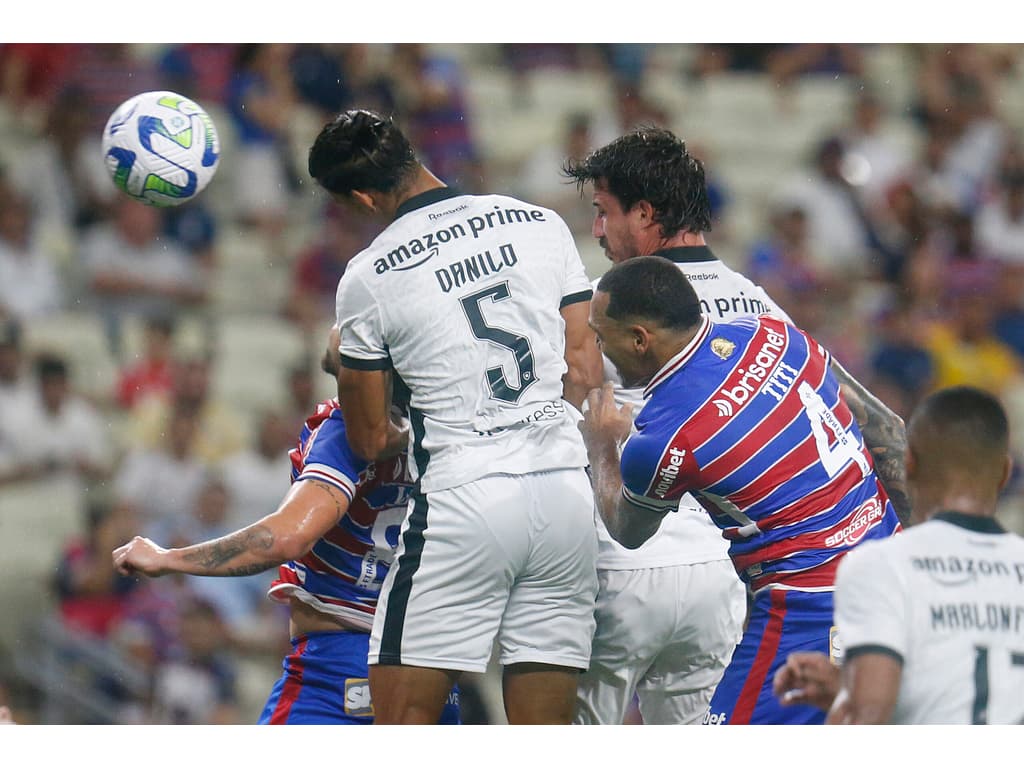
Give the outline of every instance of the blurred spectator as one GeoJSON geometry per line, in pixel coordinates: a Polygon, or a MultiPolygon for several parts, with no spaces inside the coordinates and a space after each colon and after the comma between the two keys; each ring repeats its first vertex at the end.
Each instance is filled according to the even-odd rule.
{"type": "Polygon", "coordinates": [[[994,332],[995,307],[992,296],[995,286],[991,279],[979,274],[972,280],[962,277],[950,285],[946,303],[947,319],[935,325],[927,343],[935,364],[934,388],[940,388],[959,385],[975,386],[1000,397],[1019,381],[1021,366],[1013,350],[997,338],[994,332]]]}
{"type": "Polygon", "coordinates": [[[116,204],[114,220],[109,224],[97,224],[84,235],[80,248],[80,261],[88,279],[89,292],[99,313],[104,317],[113,354],[120,359],[122,352],[122,321],[127,316],[142,317],[158,314],[174,315],[185,309],[203,304],[206,299],[206,284],[203,271],[183,248],[161,236],[162,221],[160,210],[120,195],[116,204]]]}
{"type": "Polygon", "coordinates": [[[306,44],[295,45],[289,64],[296,95],[299,100],[317,110],[325,122],[352,103],[354,95],[349,75],[346,69],[346,46],[335,44],[306,44]]]}
{"type": "Polygon", "coordinates": [[[15,116],[30,123],[42,125],[58,90],[64,82],[70,71],[76,46],[71,44],[49,43],[8,43],[0,47],[0,96],[9,106],[15,116]]]}
{"type": "Polygon", "coordinates": [[[646,97],[639,88],[628,84],[617,84],[615,90],[615,99],[609,110],[598,115],[595,119],[593,130],[595,146],[602,146],[623,134],[640,127],[649,126],[666,127],[668,123],[668,115],[662,105],[646,97]]]}
{"type": "Polygon", "coordinates": [[[15,319],[0,314],[0,425],[6,423],[7,414],[23,408],[27,399],[31,397],[32,389],[23,372],[24,360],[24,351],[22,345],[22,324],[15,319]]]}
{"type": "Polygon", "coordinates": [[[155,447],[132,447],[124,456],[114,480],[114,490],[118,498],[128,501],[138,509],[143,535],[147,535],[157,526],[167,521],[173,521],[194,506],[207,478],[208,467],[195,453],[198,429],[198,418],[195,413],[184,409],[172,409],[159,430],[165,438],[155,447]]]}
{"type": "Polygon", "coordinates": [[[111,627],[119,621],[125,609],[127,597],[139,584],[138,577],[119,575],[114,567],[110,552],[137,531],[138,525],[135,509],[124,501],[111,504],[94,502],[87,507],[85,531],[83,537],[76,537],[66,544],[60,555],[55,580],[60,615],[66,626],[100,637],[106,637],[111,627]]]}
{"type": "Polygon", "coordinates": [[[950,122],[945,119],[936,119],[927,123],[921,158],[914,165],[908,175],[908,179],[918,196],[929,209],[941,213],[951,210],[969,210],[974,205],[976,192],[971,183],[952,167],[950,158],[953,136],[950,122]]]}
{"type": "Polygon", "coordinates": [[[6,446],[8,454],[1,463],[9,468],[4,474],[12,473],[15,479],[44,479],[48,483],[72,483],[83,493],[94,482],[104,480],[111,470],[112,460],[108,426],[94,406],[73,392],[67,363],[59,356],[43,353],[34,362],[36,391],[23,400],[20,408],[6,411],[0,429],[0,445],[6,446]]]}
{"type": "Polygon", "coordinates": [[[606,43],[597,46],[604,58],[607,66],[616,82],[636,87],[640,87],[648,68],[651,53],[654,45],[645,43],[606,43]]]}
{"type": "Polygon", "coordinates": [[[131,429],[128,438],[132,445],[151,448],[160,444],[169,418],[178,413],[189,414],[195,418],[195,433],[192,437],[191,450],[198,460],[211,467],[218,464],[227,457],[242,449],[246,442],[247,426],[242,420],[241,410],[232,403],[215,396],[210,385],[212,358],[198,354],[185,354],[175,359],[173,367],[173,382],[169,397],[157,395],[142,399],[131,412],[131,429]]]}
{"type": "Polygon", "coordinates": [[[32,211],[27,200],[17,193],[9,192],[0,198],[0,311],[28,320],[58,309],[62,303],[62,294],[58,269],[52,256],[44,250],[34,236],[32,211]]]}
{"type": "Polygon", "coordinates": [[[240,44],[237,49],[233,75],[227,92],[226,105],[233,124],[236,140],[234,170],[234,202],[242,222],[255,227],[265,235],[273,239],[280,237],[287,223],[288,208],[294,181],[289,152],[289,122],[295,97],[289,66],[292,46],[287,44],[240,44]]]}
{"type": "Polygon", "coordinates": [[[841,138],[846,150],[846,162],[858,165],[858,192],[865,206],[871,211],[886,207],[888,193],[894,183],[905,176],[913,161],[913,155],[888,129],[882,102],[875,90],[871,87],[862,85],[856,92],[850,123],[843,130],[841,138]]]}
{"type": "Polygon", "coordinates": [[[770,217],[771,231],[767,238],[753,242],[748,259],[749,277],[761,286],[802,328],[807,319],[799,320],[801,307],[806,299],[825,289],[829,281],[828,274],[821,269],[809,243],[807,217],[802,207],[783,205],[773,210],[770,217]]]}
{"type": "Polygon", "coordinates": [[[171,658],[157,668],[155,674],[151,721],[156,724],[191,725],[216,725],[239,724],[240,718],[237,684],[237,663],[225,650],[226,634],[222,619],[213,605],[201,599],[195,599],[185,604],[180,615],[180,644],[171,658]]]}
{"type": "Polygon", "coordinates": [[[912,185],[905,181],[897,181],[886,190],[885,198],[886,204],[877,206],[871,211],[882,257],[882,278],[893,284],[899,283],[911,250],[917,244],[925,242],[930,236],[930,214],[912,185]]]}
{"type": "Polygon", "coordinates": [[[501,45],[503,63],[515,74],[520,76],[534,69],[564,69],[571,70],[579,68],[581,64],[581,46],[573,43],[507,43],[501,45]]]}
{"type": "Polygon", "coordinates": [[[106,170],[101,144],[101,131],[88,124],[86,93],[68,85],[58,93],[47,114],[45,126],[37,139],[11,159],[10,180],[30,201],[38,219],[40,230],[55,239],[63,238],[70,250],[73,234],[96,223],[110,215],[112,205],[118,193],[106,170]]]}
{"type": "Polygon", "coordinates": [[[289,425],[303,424],[317,401],[317,394],[311,365],[303,363],[294,366],[286,372],[286,400],[282,413],[285,423],[289,425]]]}
{"type": "Polygon", "coordinates": [[[285,317],[308,331],[318,328],[326,318],[334,316],[337,285],[349,260],[368,245],[383,228],[380,223],[366,217],[355,216],[344,207],[332,203],[327,205],[311,241],[299,253],[292,268],[291,289],[284,308],[285,317]]]}
{"type": "Polygon", "coordinates": [[[699,78],[703,78],[725,72],[767,73],[771,71],[775,57],[782,46],[781,44],[747,44],[699,44],[692,64],[690,74],[699,78]]]}
{"type": "Polygon", "coordinates": [[[212,105],[219,106],[223,104],[233,70],[238,43],[184,43],[169,45],[156,61],[164,89],[174,91],[196,101],[208,111],[212,105]]]}
{"type": "Polygon", "coordinates": [[[523,198],[558,211],[573,233],[588,233],[593,219],[591,202],[582,196],[574,183],[568,183],[561,170],[567,159],[580,160],[596,147],[593,131],[593,117],[588,113],[572,113],[565,118],[560,144],[540,144],[524,162],[515,183],[514,193],[523,198]]]}
{"type": "Polygon", "coordinates": [[[992,299],[995,308],[994,331],[997,338],[1015,351],[1019,360],[1024,361],[1024,261],[1006,261],[1001,264],[992,299]]]}
{"type": "Polygon", "coordinates": [[[933,388],[935,365],[927,345],[927,327],[910,307],[897,300],[884,310],[878,319],[877,330],[870,361],[871,371],[871,391],[904,418],[908,418],[916,405],[933,388]]]}
{"type": "Polygon", "coordinates": [[[865,213],[861,207],[855,189],[843,174],[844,146],[839,138],[831,137],[820,143],[816,149],[812,173],[795,176],[783,184],[778,193],[777,203],[805,210],[809,231],[809,240],[820,267],[838,278],[859,279],[872,272],[868,246],[871,234],[865,213]]]}
{"type": "MultiPolygon", "coordinates": [[[[225,459],[221,466],[221,472],[230,503],[227,527],[232,530],[239,529],[274,512],[290,487],[290,463],[287,452],[293,447],[293,426],[288,424],[277,411],[265,411],[259,420],[255,443],[225,459]]],[[[193,537],[192,543],[203,539],[193,537]]]]}
{"type": "Polygon", "coordinates": [[[118,106],[128,99],[142,92],[161,90],[161,78],[154,63],[147,56],[141,55],[136,46],[126,43],[95,43],[91,44],[76,44],[73,50],[67,82],[82,92],[86,123],[85,128],[89,134],[99,137],[109,117],[118,106]]]}
{"type": "Polygon", "coordinates": [[[799,76],[816,75],[849,76],[862,77],[864,70],[864,57],[861,45],[844,43],[800,43],[782,45],[773,52],[769,64],[771,74],[777,80],[783,83],[787,83],[799,76]]]}
{"type": "Polygon", "coordinates": [[[145,319],[141,356],[135,361],[121,368],[116,385],[116,402],[122,408],[131,409],[141,401],[151,397],[169,399],[174,386],[173,369],[174,337],[176,324],[173,318],[167,315],[153,315],[145,319]]]}
{"type": "Polygon", "coordinates": [[[1024,169],[1004,172],[999,179],[999,184],[993,198],[984,203],[977,215],[976,223],[978,238],[987,253],[1000,260],[1024,264],[1024,169]]]}
{"type": "Polygon", "coordinates": [[[430,171],[466,193],[480,192],[485,186],[483,168],[473,139],[471,118],[466,105],[462,72],[457,60],[431,50],[427,44],[410,43],[394,45],[392,67],[399,108],[405,117],[408,135],[423,163],[430,171]]]}

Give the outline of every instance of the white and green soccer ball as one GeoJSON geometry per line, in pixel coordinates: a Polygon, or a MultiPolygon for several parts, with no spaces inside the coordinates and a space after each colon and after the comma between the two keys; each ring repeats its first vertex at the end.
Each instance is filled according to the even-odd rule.
{"type": "Polygon", "coordinates": [[[218,166],[220,155],[220,144],[212,119],[196,102],[171,91],[154,91],[140,94],[122,103],[109,118],[103,132],[102,145],[106,166],[116,187],[132,198],[151,205],[163,207],[179,205],[195,197],[209,184],[218,166]]]}

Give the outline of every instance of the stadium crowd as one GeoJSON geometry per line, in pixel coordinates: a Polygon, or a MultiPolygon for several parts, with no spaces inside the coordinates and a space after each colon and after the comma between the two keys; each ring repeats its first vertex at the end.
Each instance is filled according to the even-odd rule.
{"type": "MultiPolygon", "coordinates": [[[[322,341],[333,320],[336,285],[348,262],[380,229],[330,201],[306,174],[305,155],[317,130],[339,110],[358,105],[393,115],[407,130],[425,165],[463,192],[508,192],[553,208],[567,220],[592,280],[609,267],[591,236],[591,202],[560,174],[562,164],[642,124],[670,127],[707,165],[714,226],[707,238],[723,259],[758,283],[871,390],[904,418],[935,389],[964,383],[987,390],[1005,403],[1018,442],[1024,425],[1024,158],[1021,48],[1001,45],[195,44],[0,44],[0,401],[0,602],[6,618],[0,644],[0,700],[23,722],[253,723],[288,648],[287,617],[266,596],[269,574],[227,579],[126,577],[115,572],[109,552],[138,532],[170,545],[212,538],[274,512],[289,486],[289,451],[317,400],[334,394],[334,382],[317,370],[322,341]],[[190,96],[211,113],[222,140],[222,165],[207,191],[178,209],[153,209],[127,199],[109,181],[99,146],[101,129],[115,106],[138,92],[167,89],[190,96]]],[[[494,722],[501,718],[484,675],[462,690],[465,722],[494,722]]],[[[1015,475],[1005,490],[1000,516],[1007,528],[1024,534],[1024,483],[1015,475]]]]}

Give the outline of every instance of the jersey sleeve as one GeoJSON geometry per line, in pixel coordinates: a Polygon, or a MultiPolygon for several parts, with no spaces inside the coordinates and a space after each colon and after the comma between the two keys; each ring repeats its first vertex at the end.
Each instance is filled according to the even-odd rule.
{"type": "Polygon", "coordinates": [[[677,435],[668,443],[639,431],[630,436],[623,448],[620,464],[623,485],[622,496],[633,505],[655,512],[675,511],[681,497],[695,486],[696,465],[691,453],[684,448],[677,435]]]}
{"type": "Polygon", "coordinates": [[[892,566],[891,545],[895,540],[889,539],[883,541],[863,543],[848,554],[839,565],[835,582],[834,610],[839,642],[847,659],[862,653],[872,652],[888,654],[901,662],[905,657],[908,643],[906,625],[909,612],[897,573],[892,566]]]}
{"type": "Polygon", "coordinates": [[[337,324],[340,330],[340,352],[342,364],[347,367],[362,370],[386,370],[392,367],[390,356],[384,338],[384,329],[379,305],[359,274],[354,271],[345,274],[339,282],[336,297],[337,324]]]}
{"type": "Polygon", "coordinates": [[[328,483],[342,490],[350,500],[354,497],[361,473],[367,468],[368,462],[357,457],[352,451],[347,441],[344,424],[339,411],[335,411],[329,418],[319,425],[307,442],[302,468],[295,480],[313,479],[328,483]]]}
{"type": "Polygon", "coordinates": [[[565,261],[565,283],[563,287],[560,308],[576,303],[590,300],[593,294],[593,290],[573,237],[567,225],[563,222],[561,226],[563,243],[562,248],[565,261]]]}

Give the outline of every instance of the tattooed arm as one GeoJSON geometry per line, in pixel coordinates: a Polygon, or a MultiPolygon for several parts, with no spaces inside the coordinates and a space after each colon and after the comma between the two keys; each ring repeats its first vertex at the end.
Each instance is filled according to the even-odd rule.
{"type": "Polygon", "coordinates": [[[153,577],[175,572],[206,576],[243,576],[265,571],[283,562],[301,557],[342,518],[348,509],[349,499],[340,489],[327,483],[306,479],[294,484],[276,511],[251,525],[216,539],[181,548],[165,549],[146,538],[137,536],[131,541],[113,550],[112,557],[115,565],[121,574],[141,573],[153,577]]]}
{"type": "Polygon", "coordinates": [[[840,383],[843,397],[853,413],[868,449],[872,456],[875,470],[884,487],[903,526],[909,525],[910,515],[910,503],[906,488],[905,456],[906,446],[905,426],[902,418],[890,409],[848,373],[834,358],[830,367],[840,383]]]}

